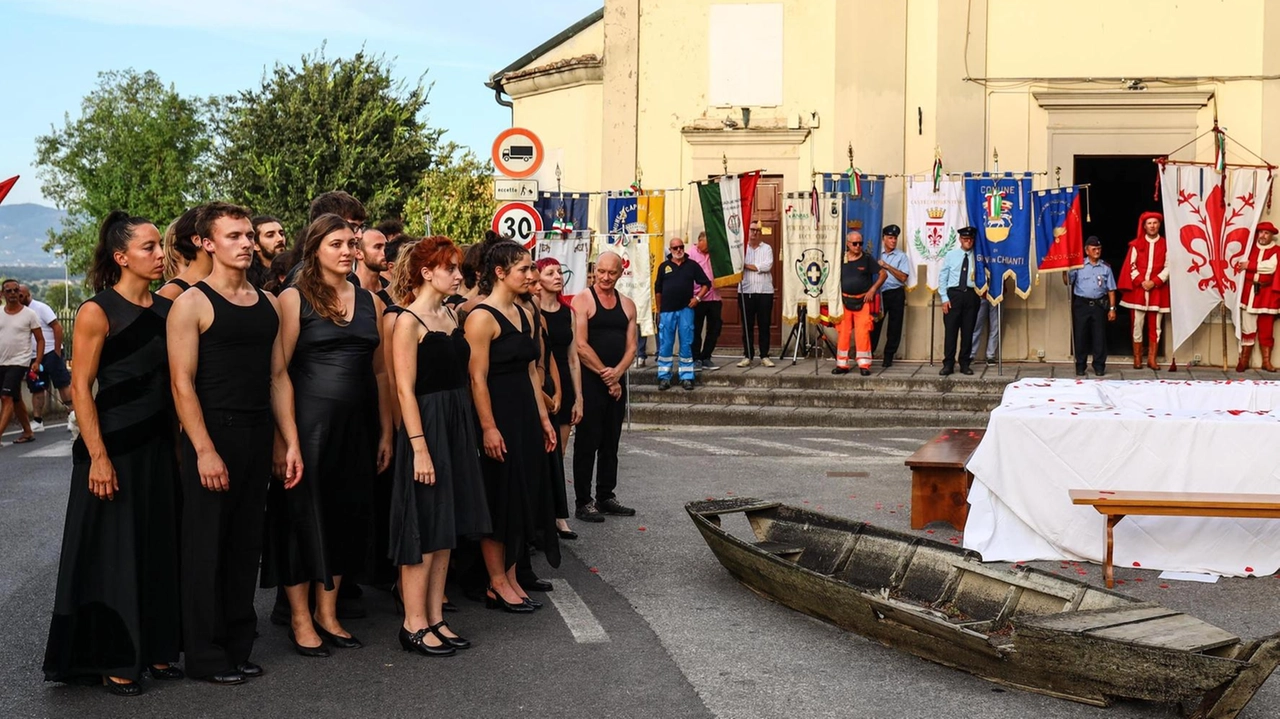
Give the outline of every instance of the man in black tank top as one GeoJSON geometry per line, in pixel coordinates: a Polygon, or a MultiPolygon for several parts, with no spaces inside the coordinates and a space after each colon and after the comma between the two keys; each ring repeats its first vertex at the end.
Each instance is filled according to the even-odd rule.
{"type": "Polygon", "coordinates": [[[615,498],[618,470],[618,450],[626,406],[625,384],[626,372],[636,352],[636,310],[633,301],[616,291],[615,285],[622,272],[622,259],[614,252],[603,252],[597,260],[594,283],[588,292],[577,294],[573,300],[577,347],[582,367],[583,417],[576,431],[573,465],[577,518],[584,521],[604,522],[601,513],[622,516],[633,516],[636,510],[621,505],[615,498]],[[595,502],[591,494],[593,468],[597,465],[595,502]]]}
{"type": "Polygon", "coordinates": [[[203,208],[196,223],[201,242],[214,259],[211,274],[175,301],[167,322],[171,381],[182,430],[181,479],[183,483],[181,589],[185,664],[188,676],[220,684],[234,684],[262,674],[262,668],[249,660],[256,631],[256,616],[253,604],[262,545],[265,502],[272,469],[272,414],[278,440],[276,463],[287,489],[301,480],[302,468],[295,423],[293,395],[278,334],[279,317],[275,299],[248,284],[246,271],[255,258],[248,210],[224,203],[213,203],[203,208]]]}

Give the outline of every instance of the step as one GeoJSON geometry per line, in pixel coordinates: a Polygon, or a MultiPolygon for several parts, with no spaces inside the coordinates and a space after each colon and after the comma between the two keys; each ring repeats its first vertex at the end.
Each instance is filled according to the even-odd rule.
{"type": "MultiPolygon", "coordinates": [[[[820,365],[818,374],[814,374],[812,364],[773,368],[754,367],[746,371],[736,368],[697,372],[699,384],[709,387],[738,387],[764,389],[839,390],[889,390],[903,392],[988,394],[1000,397],[1007,385],[1014,380],[1011,373],[1003,377],[998,377],[994,368],[989,370],[990,377],[978,375],[969,376],[957,374],[947,377],[937,376],[937,369],[924,365],[894,367],[887,370],[876,368],[871,376],[864,377],[856,372],[840,376],[829,374],[833,366],[830,362],[820,365]]],[[[655,368],[643,368],[630,371],[629,376],[632,386],[657,386],[657,373],[655,368]]]]}
{"type": "Polygon", "coordinates": [[[632,402],[629,406],[633,423],[675,426],[763,426],[836,428],[859,427],[935,427],[986,428],[988,416],[986,412],[963,412],[916,409],[894,410],[762,406],[748,405],[723,405],[632,402]]]}
{"type": "Polygon", "coordinates": [[[746,387],[699,385],[692,392],[684,390],[677,384],[665,391],[658,390],[656,386],[632,385],[630,392],[631,401],[664,404],[742,405],[780,407],[793,407],[890,410],[911,409],[986,413],[1000,404],[1001,398],[999,394],[913,392],[873,389],[799,389],[779,388],[765,389],[746,387]]]}

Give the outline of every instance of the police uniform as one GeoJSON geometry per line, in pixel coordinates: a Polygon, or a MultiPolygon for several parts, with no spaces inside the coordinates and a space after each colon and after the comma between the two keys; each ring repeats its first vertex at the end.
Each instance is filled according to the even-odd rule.
{"type": "MultiPolygon", "coordinates": [[[[1099,376],[1105,375],[1107,354],[1105,331],[1109,313],[1115,310],[1112,300],[1116,287],[1113,271],[1108,263],[1099,259],[1097,263],[1086,260],[1081,268],[1069,271],[1067,278],[1073,294],[1073,330],[1076,358],[1075,367],[1077,376],[1085,375],[1088,357],[1092,353],[1094,373],[1099,376]]],[[[1101,244],[1096,237],[1090,237],[1086,242],[1086,246],[1101,244]]]]}
{"type": "MultiPolygon", "coordinates": [[[[952,374],[958,356],[962,374],[974,374],[969,365],[972,345],[972,338],[980,299],[976,293],[976,277],[977,267],[975,250],[972,246],[967,251],[960,247],[950,250],[944,258],[939,274],[939,298],[944,303],[950,303],[950,310],[944,313],[944,348],[943,365],[939,374],[944,376],[952,374]]],[[[956,231],[961,238],[976,239],[977,228],[969,226],[956,231]]]]}

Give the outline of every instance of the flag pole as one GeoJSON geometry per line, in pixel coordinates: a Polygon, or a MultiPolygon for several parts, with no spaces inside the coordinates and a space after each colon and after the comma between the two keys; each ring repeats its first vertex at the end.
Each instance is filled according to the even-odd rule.
{"type": "Polygon", "coordinates": [[[930,335],[929,358],[929,363],[931,367],[935,365],[935,359],[934,355],[935,349],[936,321],[936,305],[937,293],[931,291],[930,296],[930,335]]]}

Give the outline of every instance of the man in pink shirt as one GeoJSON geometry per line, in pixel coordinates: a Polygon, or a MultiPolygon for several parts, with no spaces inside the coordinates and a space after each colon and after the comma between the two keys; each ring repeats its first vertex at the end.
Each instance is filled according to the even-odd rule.
{"type": "MultiPolygon", "coordinates": [[[[722,297],[714,286],[704,294],[701,301],[694,309],[694,335],[692,345],[693,356],[695,361],[695,371],[699,369],[713,371],[720,368],[711,360],[722,329],[722,297]],[[706,328],[706,336],[703,340],[704,323],[706,328]]],[[[701,267],[708,278],[713,277],[708,252],[708,240],[705,232],[700,232],[695,245],[687,254],[701,267]]]]}

